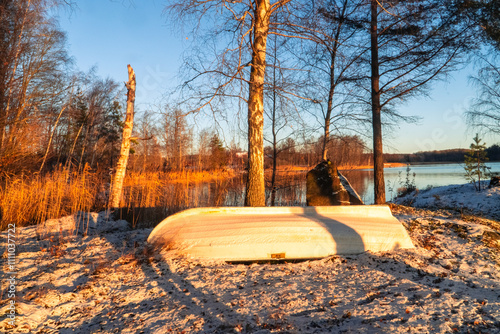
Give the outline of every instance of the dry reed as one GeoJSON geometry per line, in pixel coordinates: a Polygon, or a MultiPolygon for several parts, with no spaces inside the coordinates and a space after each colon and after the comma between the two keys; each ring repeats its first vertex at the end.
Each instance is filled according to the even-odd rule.
{"type": "Polygon", "coordinates": [[[19,226],[39,223],[52,218],[57,218],[80,211],[88,212],[103,207],[98,198],[99,193],[102,188],[102,182],[97,174],[85,170],[80,173],[70,173],[64,170],[58,170],[48,175],[21,176],[3,181],[0,187],[0,213],[1,219],[0,226],[3,231],[10,223],[19,226]]]}
{"type": "MultiPolygon", "coordinates": [[[[209,206],[239,206],[243,204],[244,196],[245,174],[232,171],[190,171],[186,171],[164,173],[158,172],[129,172],[125,178],[121,208],[115,217],[127,220],[134,226],[154,226],[169,215],[187,208],[209,206]]],[[[100,211],[106,209],[109,190],[109,175],[85,170],[79,173],[61,169],[46,175],[21,176],[3,180],[0,186],[0,229],[4,229],[10,224],[21,226],[41,223],[48,219],[58,218],[78,212],[100,211]]],[[[303,198],[302,173],[286,171],[279,173],[278,182],[277,205],[301,205],[303,198]]]]}

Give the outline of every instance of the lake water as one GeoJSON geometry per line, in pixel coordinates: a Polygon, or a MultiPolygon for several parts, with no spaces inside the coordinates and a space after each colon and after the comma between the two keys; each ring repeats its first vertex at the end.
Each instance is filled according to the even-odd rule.
{"type": "MultiPolygon", "coordinates": [[[[463,184],[468,182],[465,177],[464,164],[426,164],[424,165],[410,165],[410,181],[414,183],[417,188],[422,190],[429,187],[434,187],[455,184],[463,184]]],[[[373,187],[373,170],[368,170],[354,171],[345,171],[346,176],[350,177],[349,179],[366,204],[373,204],[374,200],[373,187]]],[[[384,171],[386,187],[386,198],[389,200],[396,196],[398,187],[399,189],[405,184],[407,175],[407,167],[398,167],[394,168],[386,168],[384,171]]],[[[500,173],[500,162],[492,162],[485,164],[491,168],[491,173],[500,173]]]]}
{"type": "MultiPolygon", "coordinates": [[[[244,201],[245,182],[243,177],[237,177],[216,183],[192,185],[187,196],[190,203],[186,203],[186,207],[209,206],[242,206],[244,201]]],[[[464,164],[428,164],[424,165],[410,165],[410,182],[414,182],[415,186],[421,190],[431,187],[443,186],[453,184],[463,184],[469,182],[465,179],[464,164]]],[[[306,172],[284,176],[279,175],[277,179],[278,187],[275,206],[303,206],[306,202],[306,172]]],[[[373,204],[374,200],[373,187],[373,169],[347,170],[342,171],[366,204],[373,204]]],[[[386,197],[388,201],[396,196],[398,188],[403,187],[406,181],[407,173],[407,167],[385,168],[386,197]]],[[[491,172],[500,173],[500,161],[486,164],[491,168],[491,172]]],[[[270,191],[266,189],[267,205],[270,205],[270,191]]]]}
{"type": "MultiPolygon", "coordinates": [[[[244,200],[246,176],[243,172],[231,178],[224,178],[211,182],[175,182],[168,184],[160,191],[165,193],[165,196],[158,196],[158,189],[139,186],[133,189],[128,189],[128,196],[135,199],[134,204],[122,212],[123,218],[136,224],[138,222],[147,223],[162,221],[166,216],[185,209],[197,207],[232,206],[243,206],[244,200]]],[[[410,165],[410,182],[414,182],[415,186],[421,190],[432,187],[467,183],[463,164],[427,164],[427,165],[410,165]]],[[[278,174],[275,206],[306,206],[306,171],[302,172],[284,173],[278,174]]],[[[373,170],[367,169],[365,170],[343,170],[342,172],[349,180],[352,186],[362,198],[365,204],[373,204],[374,200],[373,187],[373,170]]],[[[406,183],[407,167],[402,167],[385,169],[386,199],[390,200],[396,196],[398,189],[406,183]]],[[[500,173],[500,162],[487,163],[493,173],[500,173]]],[[[270,187],[270,173],[266,170],[266,187],[270,187]]],[[[266,189],[267,205],[270,205],[270,190],[266,189]]]]}

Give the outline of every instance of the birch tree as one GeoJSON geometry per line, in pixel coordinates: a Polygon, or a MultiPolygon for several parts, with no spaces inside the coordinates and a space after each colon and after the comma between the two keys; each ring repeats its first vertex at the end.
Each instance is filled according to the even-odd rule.
{"type": "Polygon", "coordinates": [[[191,18],[196,22],[197,32],[204,27],[209,26],[208,38],[203,46],[200,56],[206,55],[208,50],[214,50],[215,60],[203,60],[193,63],[192,59],[186,63],[191,71],[191,77],[183,86],[197,93],[197,106],[192,111],[198,111],[206,107],[216,110],[216,103],[221,97],[228,98],[235,97],[243,101],[247,107],[248,135],[248,174],[245,197],[245,206],[265,206],[264,157],[263,137],[264,109],[264,89],[266,62],[267,39],[272,26],[270,18],[273,13],[284,7],[290,0],[271,1],[267,0],[250,0],[236,1],[214,0],[200,1],[191,0],[187,1],[172,1],[168,8],[170,14],[178,14],[178,19],[191,18]],[[209,93],[204,85],[196,86],[196,81],[203,76],[208,77],[213,84],[209,93]],[[247,83],[247,88],[242,87],[240,83],[247,83]],[[222,51],[218,51],[222,45],[222,51]],[[246,99],[244,92],[248,94],[246,99]]]}
{"type": "Polygon", "coordinates": [[[164,115],[162,127],[162,137],[165,148],[165,150],[168,168],[172,168],[175,170],[182,170],[185,165],[185,156],[187,153],[188,148],[191,144],[192,130],[188,125],[186,118],[182,110],[176,109],[171,110],[167,108],[164,115]]]}
{"type": "Polygon", "coordinates": [[[472,1],[474,9],[478,12],[476,15],[478,18],[478,23],[482,30],[483,30],[488,42],[493,44],[500,51],[500,4],[498,0],[475,0],[477,1],[472,1]]]}
{"type": "Polygon", "coordinates": [[[292,112],[294,108],[293,102],[285,92],[298,88],[294,85],[293,76],[286,76],[286,65],[282,64],[281,58],[285,59],[286,45],[287,39],[281,36],[271,35],[270,47],[268,47],[268,55],[266,81],[264,95],[266,100],[264,112],[267,121],[269,121],[267,127],[269,132],[269,136],[264,135],[264,140],[271,145],[270,152],[265,152],[267,157],[272,159],[272,165],[271,182],[269,187],[271,191],[270,198],[270,206],[275,206],[275,202],[277,189],[276,185],[277,181],[277,164],[279,155],[286,150],[286,146],[282,143],[291,137],[292,133],[285,131],[292,129],[292,122],[295,117],[292,112]]]}
{"type": "Polygon", "coordinates": [[[136,80],[135,73],[132,67],[128,64],[128,82],[126,83],[127,91],[127,99],[126,116],[123,129],[122,143],[120,152],[120,156],[114,173],[112,184],[112,188],[110,196],[110,208],[119,208],[122,194],[123,182],[125,177],[129,154],[130,152],[130,142],[133,128],[135,95],[136,89],[136,80]]]}

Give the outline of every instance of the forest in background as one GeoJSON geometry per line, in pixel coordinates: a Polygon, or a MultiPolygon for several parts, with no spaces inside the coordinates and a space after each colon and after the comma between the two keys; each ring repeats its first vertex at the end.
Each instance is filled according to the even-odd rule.
{"type": "MultiPolygon", "coordinates": [[[[465,155],[471,150],[467,149],[451,149],[449,150],[427,151],[408,154],[385,154],[386,162],[411,163],[418,163],[422,162],[429,163],[446,163],[448,162],[463,163],[465,155]]],[[[500,161],[500,147],[497,143],[485,149],[487,158],[492,162],[500,161]]]]}

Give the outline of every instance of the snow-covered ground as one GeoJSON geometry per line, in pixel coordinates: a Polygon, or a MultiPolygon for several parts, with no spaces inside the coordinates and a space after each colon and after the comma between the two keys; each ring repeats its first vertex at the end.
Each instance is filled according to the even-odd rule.
{"type": "MultiPolygon", "coordinates": [[[[10,332],[65,333],[349,333],[500,333],[500,263],[499,222],[449,211],[420,209],[393,205],[393,213],[407,228],[416,248],[383,253],[365,253],[353,256],[335,256],[319,260],[295,263],[231,264],[180,258],[169,252],[159,254],[146,247],[145,242],[151,229],[131,230],[125,221],[109,221],[104,213],[81,214],[47,222],[44,226],[19,228],[17,239],[17,309],[16,328],[9,328],[7,319],[1,318],[0,328],[10,332]],[[79,221],[79,234],[70,234],[70,228],[79,221]]],[[[431,190],[430,198],[422,192],[413,198],[413,204],[443,202],[446,207],[463,204],[484,202],[480,212],[497,214],[500,198],[498,189],[480,194],[482,201],[448,194],[449,188],[431,190]]],[[[1,315],[8,311],[7,282],[2,279],[1,315]]],[[[2,249],[6,250],[5,238],[2,238],[2,249]]]]}
{"type": "Polygon", "coordinates": [[[488,188],[489,181],[484,181],[480,183],[482,190],[478,192],[471,183],[432,188],[413,192],[403,197],[393,200],[394,203],[407,205],[419,208],[442,209],[450,209],[459,211],[467,214],[471,213],[477,215],[495,219],[500,222],[500,187],[496,187],[488,188]]]}

